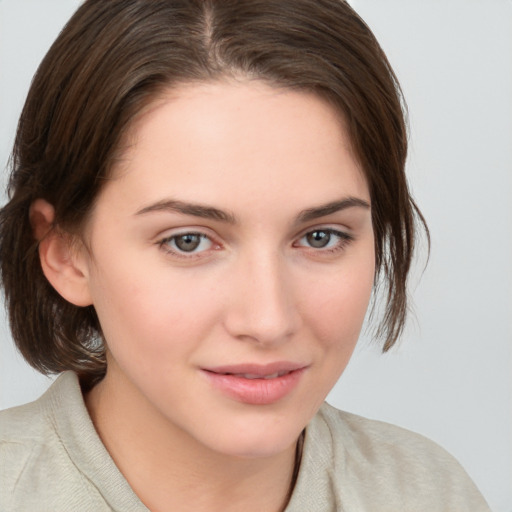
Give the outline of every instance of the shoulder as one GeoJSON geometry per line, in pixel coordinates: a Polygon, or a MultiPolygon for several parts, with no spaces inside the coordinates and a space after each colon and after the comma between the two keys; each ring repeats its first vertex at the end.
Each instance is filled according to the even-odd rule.
{"type": "Polygon", "coordinates": [[[45,411],[42,409],[40,400],[20,406],[0,411],[0,442],[3,445],[11,443],[16,444],[24,443],[40,440],[42,440],[47,432],[48,420],[45,416],[45,411]]]}
{"type": "MultiPolygon", "coordinates": [[[[7,510],[76,510],[80,505],[80,500],[85,498],[95,504],[97,510],[105,510],[100,500],[95,499],[87,481],[71,459],[66,444],[66,432],[58,427],[60,417],[72,415],[73,411],[67,409],[70,402],[81,400],[81,393],[76,375],[71,373],[60,376],[47,392],[34,402],[0,412],[0,501],[7,510]]],[[[94,510],[86,507],[82,510],[94,510]]]]}
{"type": "Polygon", "coordinates": [[[51,450],[58,441],[52,428],[51,415],[46,403],[46,398],[44,394],[40,399],[28,404],[0,411],[0,455],[2,462],[0,469],[3,485],[11,479],[18,479],[30,458],[36,456],[41,457],[44,451],[51,450]]]}
{"type": "Polygon", "coordinates": [[[451,455],[433,441],[421,435],[395,425],[380,421],[368,419],[354,414],[339,410],[327,404],[323,404],[317,416],[317,422],[324,425],[331,433],[334,446],[340,448],[354,456],[364,451],[365,458],[373,463],[388,459],[396,460],[399,456],[401,464],[410,463],[414,464],[420,460],[422,469],[430,463],[436,465],[440,463],[454,465],[458,469],[459,465],[451,455]]]}
{"type": "Polygon", "coordinates": [[[352,509],[349,504],[356,510],[393,510],[463,512],[488,512],[489,508],[468,475],[456,460],[442,448],[432,441],[418,434],[390,424],[365,418],[338,410],[324,403],[308,427],[303,460],[305,473],[327,474],[328,483],[320,481],[322,477],[316,477],[322,487],[330,487],[329,501],[333,502],[341,509],[352,509]]]}
{"type": "Polygon", "coordinates": [[[0,411],[0,446],[5,450],[18,446],[26,450],[33,450],[35,446],[48,445],[59,441],[56,426],[56,416],[69,413],[66,409],[69,403],[82,400],[77,376],[71,372],[66,372],[58,377],[46,392],[36,401],[20,406],[0,411]]]}

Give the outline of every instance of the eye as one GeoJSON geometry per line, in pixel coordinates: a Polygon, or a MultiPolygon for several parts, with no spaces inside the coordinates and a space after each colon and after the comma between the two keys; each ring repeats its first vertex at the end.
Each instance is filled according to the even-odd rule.
{"type": "Polygon", "coordinates": [[[323,248],[327,246],[331,243],[331,239],[332,237],[330,232],[325,231],[315,231],[308,233],[305,237],[307,242],[311,247],[318,248],[323,248]]]}
{"type": "Polygon", "coordinates": [[[202,233],[197,233],[192,232],[188,233],[183,233],[163,239],[160,243],[161,247],[162,247],[169,252],[180,253],[189,253],[189,254],[202,252],[212,248],[213,243],[209,237],[202,233]]]}
{"type": "Polygon", "coordinates": [[[346,233],[336,230],[328,228],[324,228],[322,229],[317,229],[308,232],[300,238],[296,244],[297,246],[328,251],[335,251],[344,248],[346,244],[353,240],[352,236],[346,233]]]}

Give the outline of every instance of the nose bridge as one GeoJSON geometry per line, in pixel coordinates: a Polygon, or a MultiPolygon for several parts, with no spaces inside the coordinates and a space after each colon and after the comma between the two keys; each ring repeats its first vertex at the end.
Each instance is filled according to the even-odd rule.
{"type": "Polygon", "coordinates": [[[262,344],[275,344],[285,341],[296,330],[298,323],[298,313],[295,307],[295,299],[291,279],[290,270],[282,254],[275,248],[261,249],[239,258],[234,277],[238,284],[227,317],[227,326],[232,335],[241,338],[250,338],[262,344]]]}

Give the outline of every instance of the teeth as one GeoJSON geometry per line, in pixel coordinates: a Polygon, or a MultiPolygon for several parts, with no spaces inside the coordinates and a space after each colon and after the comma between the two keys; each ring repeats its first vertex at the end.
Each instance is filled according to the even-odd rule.
{"type": "Polygon", "coordinates": [[[263,375],[252,374],[246,373],[248,374],[231,374],[237,377],[239,377],[251,380],[256,379],[265,379],[263,380],[274,379],[280,377],[284,375],[289,372],[283,371],[285,372],[277,372],[273,374],[267,375],[261,376],[263,375]]]}

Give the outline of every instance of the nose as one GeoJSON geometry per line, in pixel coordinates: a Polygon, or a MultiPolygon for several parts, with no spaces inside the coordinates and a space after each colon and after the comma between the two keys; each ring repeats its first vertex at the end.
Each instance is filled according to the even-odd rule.
{"type": "Polygon", "coordinates": [[[225,312],[225,327],[231,335],[241,340],[251,341],[262,346],[280,345],[290,339],[298,330],[300,323],[300,316],[297,305],[297,296],[295,283],[293,283],[292,274],[285,261],[276,253],[260,254],[238,262],[230,277],[228,305],[225,312]]]}

